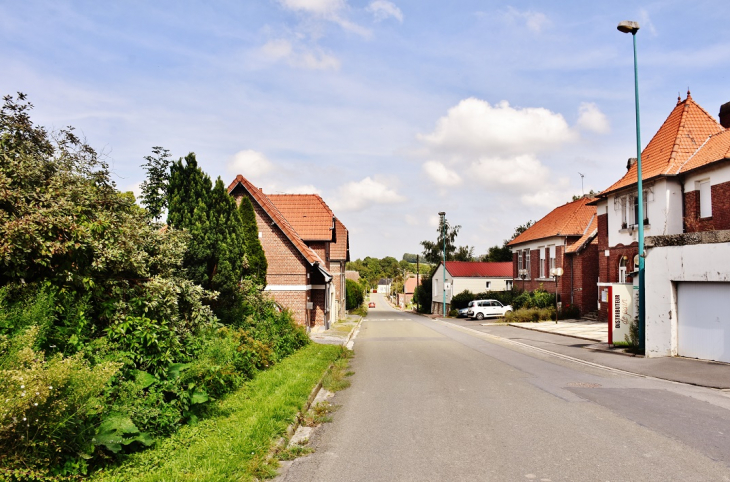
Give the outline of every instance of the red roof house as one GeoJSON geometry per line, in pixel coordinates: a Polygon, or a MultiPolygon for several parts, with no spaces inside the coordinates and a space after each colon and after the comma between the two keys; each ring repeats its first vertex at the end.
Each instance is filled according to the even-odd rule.
{"type": "Polygon", "coordinates": [[[229,186],[228,191],[238,202],[245,196],[249,198],[254,208],[261,242],[268,264],[266,289],[281,306],[291,309],[297,322],[309,327],[322,326],[327,327],[345,314],[345,264],[349,259],[349,236],[346,228],[336,217],[319,195],[292,195],[286,194],[266,195],[243,176],[239,174],[229,186]]]}
{"type": "Polygon", "coordinates": [[[445,279],[444,274],[443,263],[439,264],[432,278],[432,300],[431,313],[444,313],[443,309],[444,287],[446,292],[446,308],[445,313],[449,312],[451,304],[451,297],[467,290],[473,293],[480,293],[490,291],[503,291],[513,289],[512,268],[510,262],[474,262],[446,261],[445,279]]]}
{"type": "Polygon", "coordinates": [[[508,243],[513,252],[512,275],[518,288],[530,291],[540,288],[558,294],[559,301],[565,306],[569,304],[576,307],[583,313],[597,310],[597,240],[597,229],[596,208],[591,204],[592,198],[584,197],[556,208],[508,243]],[[555,268],[562,268],[564,274],[556,280],[552,273],[555,268]]]}

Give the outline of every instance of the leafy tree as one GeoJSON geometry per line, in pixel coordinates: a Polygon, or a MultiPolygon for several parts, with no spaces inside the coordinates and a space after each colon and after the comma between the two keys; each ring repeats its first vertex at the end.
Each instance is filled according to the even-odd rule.
{"type": "Polygon", "coordinates": [[[408,253],[404,253],[402,259],[402,260],[406,261],[410,263],[416,263],[417,261],[417,255],[415,254],[408,253]]]}
{"type": "Polygon", "coordinates": [[[455,261],[474,261],[474,247],[464,246],[460,246],[454,254],[453,259],[455,261]]]}
{"type": "Polygon", "coordinates": [[[446,261],[471,261],[473,257],[473,247],[466,246],[458,247],[454,244],[461,227],[460,225],[453,226],[449,224],[445,217],[440,222],[438,229],[438,237],[436,242],[425,240],[420,243],[423,247],[423,256],[426,262],[432,265],[436,266],[443,260],[444,242],[445,240],[446,261]]]}
{"type": "Polygon", "coordinates": [[[159,146],[152,147],[153,155],[143,157],[147,162],[141,166],[147,171],[147,179],[141,184],[142,196],[142,203],[150,213],[150,217],[155,220],[159,220],[167,206],[167,192],[170,176],[169,168],[171,163],[169,151],[159,146]]]}
{"type": "Polygon", "coordinates": [[[258,228],[254,211],[253,206],[248,197],[244,196],[238,208],[244,227],[245,242],[250,274],[255,282],[260,285],[266,285],[267,260],[258,235],[258,228]]]}

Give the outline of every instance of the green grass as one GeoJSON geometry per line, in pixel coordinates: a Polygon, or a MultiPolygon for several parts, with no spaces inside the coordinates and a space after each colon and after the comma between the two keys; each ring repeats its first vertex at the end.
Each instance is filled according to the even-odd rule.
{"type": "Polygon", "coordinates": [[[159,441],[154,448],[131,456],[121,465],[96,473],[91,479],[97,481],[221,481],[238,480],[245,481],[275,476],[276,464],[267,458],[273,443],[283,434],[306,402],[311,391],[329,365],[345,353],[340,346],[311,344],[274,367],[259,374],[241,389],[231,394],[219,402],[212,416],[191,426],[186,426],[169,438],[159,441]]]}

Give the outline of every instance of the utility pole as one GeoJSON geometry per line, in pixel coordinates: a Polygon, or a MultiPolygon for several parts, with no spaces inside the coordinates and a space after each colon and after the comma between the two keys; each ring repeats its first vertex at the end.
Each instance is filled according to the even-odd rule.
{"type": "MultiPolygon", "coordinates": [[[[417,276],[416,275],[417,280],[416,287],[414,290],[414,296],[415,294],[415,289],[419,289],[418,288],[420,284],[420,255],[417,255],[417,274],[416,272],[417,276]]],[[[418,298],[417,299],[417,311],[420,312],[420,302],[418,298]]]]}

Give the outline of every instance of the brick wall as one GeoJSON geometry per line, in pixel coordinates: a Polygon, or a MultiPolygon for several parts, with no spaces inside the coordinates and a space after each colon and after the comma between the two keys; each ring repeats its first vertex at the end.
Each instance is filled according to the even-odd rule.
{"type": "Polygon", "coordinates": [[[727,182],[711,186],[712,216],[707,218],[700,218],[699,190],[684,192],[684,204],[685,208],[684,219],[684,226],[685,232],[695,232],[717,230],[725,230],[730,229],[730,182],[727,182]]]}
{"type": "MultiPolygon", "coordinates": [[[[598,278],[598,248],[597,244],[589,244],[584,250],[579,253],[569,255],[566,261],[566,279],[572,283],[573,297],[573,305],[577,307],[582,314],[597,310],[597,300],[598,292],[596,283],[598,278]]],[[[564,302],[569,303],[571,298],[566,297],[564,302]]],[[[570,293],[570,287],[568,287],[568,293],[570,293]]]]}

